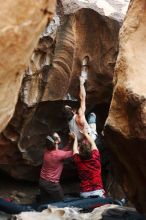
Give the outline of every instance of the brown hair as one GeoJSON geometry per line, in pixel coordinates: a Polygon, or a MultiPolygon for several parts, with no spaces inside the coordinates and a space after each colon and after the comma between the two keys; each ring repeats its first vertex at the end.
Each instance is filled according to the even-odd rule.
{"type": "Polygon", "coordinates": [[[55,142],[51,136],[47,136],[46,139],[46,146],[49,151],[56,149],[55,148],[55,142]]]}
{"type": "Polygon", "coordinates": [[[65,106],[63,111],[64,113],[64,115],[67,121],[73,120],[72,119],[74,115],[73,111],[72,113],[72,108],[69,106],[65,106]]]}
{"type": "Polygon", "coordinates": [[[91,157],[91,151],[92,153],[91,148],[91,147],[89,143],[84,143],[83,141],[80,145],[79,150],[79,155],[82,161],[83,160],[89,160],[91,157]]]}

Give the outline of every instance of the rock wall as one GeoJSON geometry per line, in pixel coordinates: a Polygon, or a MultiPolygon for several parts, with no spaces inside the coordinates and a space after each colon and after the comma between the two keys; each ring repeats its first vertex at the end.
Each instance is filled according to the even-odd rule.
{"type": "Polygon", "coordinates": [[[97,12],[103,16],[106,16],[111,18],[120,22],[122,22],[127,11],[128,5],[130,0],[97,0],[99,1],[95,0],[63,0],[62,2],[64,9],[65,13],[68,14],[75,12],[82,8],[89,8],[97,12]]]}
{"type": "MultiPolygon", "coordinates": [[[[29,174],[32,167],[41,165],[45,137],[52,129],[65,131],[67,124],[61,112],[64,103],[73,103],[72,100],[65,100],[69,96],[78,99],[79,91],[79,76],[81,68],[81,63],[84,56],[88,55],[90,60],[88,79],[86,87],[87,93],[87,100],[88,110],[94,107],[98,104],[109,105],[112,93],[112,81],[114,68],[118,51],[118,43],[119,23],[111,19],[103,17],[96,12],[90,9],[82,9],[71,15],[64,15],[61,19],[61,26],[58,20],[53,21],[56,27],[51,33],[49,26],[47,29],[48,35],[46,31],[40,38],[39,43],[32,56],[28,70],[26,70],[21,89],[20,95],[13,118],[1,135],[0,141],[0,145],[5,147],[5,153],[0,153],[1,163],[1,168],[17,178],[31,179],[37,178],[37,172],[33,172],[31,178],[29,174]],[[25,165],[25,173],[21,174],[18,165],[20,163],[25,165]],[[27,173],[27,166],[28,168],[28,176],[27,173]],[[15,173],[13,171],[15,166],[15,173]]],[[[74,102],[76,106],[79,102],[74,102]]],[[[103,127],[104,121],[101,122],[103,127]]]]}
{"type": "Polygon", "coordinates": [[[40,0],[36,1],[32,0],[26,2],[22,0],[15,0],[13,1],[10,0],[6,1],[1,1],[1,7],[2,11],[0,14],[0,52],[1,56],[0,65],[0,84],[1,82],[0,91],[0,103],[1,107],[0,112],[0,132],[4,129],[12,117],[15,109],[15,106],[17,102],[20,88],[23,77],[23,72],[28,64],[30,57],[35,46],[38,40],[39,36],[47,22],[47,21],[51,19],[55,11],[55,0],[40,0]]]}
{"type": "MultiPolygon", "coordinates": [[[[84,56],[88,55],[90,61],[88,79],[86,87],[87,93],[87,112],[97,106],[111,103],[109,115],[105,125],[105,136],[109,147],[112,153],[112,159],[117,179],[130,199],[139,211],[146,213],[146,197],[145,188],[146,176],[145,172],[146,120],[146,68],[145,64],[146,38],[146,4],[145,0],[132,0],[128,12],[120,32],[120,51],[117,60],[118,47],[118,35],[120,26],[118,22],[104,15],[107,15],[115,19],[118,15],[115,11],[116,1],[112,1],[109,13],[104,9],[109,6],[110,0],[106,1],[84,1],[85,7],[93,9],[82,9],[82,3],[78,1],[72,1],[70,6],[74,8],[74,14],[70,14],[70,8],[67,0],[63,1],[64,10],[66,10],[67,15],[61,16],[60,24],[55,21],[51,28],[57,27],[48,34],[44,33],[39,40],[39,43],[31,57],[32,52],[38,40],[38,36],[42,31],[48,19],[50,20],[54,12],[55,0],[47,1],[42,0],[25,2],[21,0],[9,1],[1,3],[2,12],[0,15],[0,50],[1,54],[0,67],[0,102],[1,106],[0,115],[0,130],[3,131],[0,135],[0,168],[4,170],[14,177],[31,180],[39,176],[39,165],[41,165],[45,136],[53,129],[62,130],[67,128],[61,110],[64,103],[68,102],[72,103],[73,98],[78,99],[79,87],[79,83],[78,79],[81,68],[81,62],[84,56]],[[111,100],[113,85],[113,76],[114,68],[115,66],[114,84],[114,90],[112,100],[111,100]],[[26,66],[29,66],[27,70],[23,72],[26,66]],[[28,63],[31,56],[30,64],[28,63]]],[[[124,12],[124,5],[121,1],[122,10],[119,12],[124,12]]]]}
{"type": "Polygon", "coordinates": [[[146,65],[145,61],[146,49],[146,1],[132,0],[127,16],[120,31],[120,48],[115,70],[114,82],[115,86],[108,118],[106,122],[105,132],[106,138],[113,155],[113,161],[115,168],[117,179],[122,186],[129,198],[139,211],[146,213],[146,189],[145,191],[146,174],[145,170],[146,164],[145,156],[146,158],[146,65]]]}

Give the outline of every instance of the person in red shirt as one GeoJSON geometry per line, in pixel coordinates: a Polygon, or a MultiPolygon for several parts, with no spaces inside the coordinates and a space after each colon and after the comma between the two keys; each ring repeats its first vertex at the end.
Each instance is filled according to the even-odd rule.
{"type": "Polygon", "coordinates": [[[78,146],[78,142],[77,137],[74,132],[73,134],[72,132],[73,139],[74,137],[73,150],[73,156],[75,163],[77,167],[79,177],[80,181],[80,196],[84,198],[100,196],[99,197],[105,198],[105,190],[104,192],[101,174],[101,168],[100,155],[95,143],[93,139],[88,133],[84,132],[83,133],[85,137],[85,138],[80,144],[80,146],[78,146]]]}
{"type": "Polygon", "coordinates": [[[60,181],[60,177],[63,169],[63,161],[68,158],[72,156],[72,151],[66,151],[58,149],[61,142],[60,135],[59,137],[58,133],[54,133],[52,137],[48,136],[47,135],[46,142],[46,150],[44,154],[43,163],[40,175],[39,185],[40,189],[40,197],[41,203],[54,202],[60,201],[63,200],[64,196],[62,188],[59,182],[60,181]]]}

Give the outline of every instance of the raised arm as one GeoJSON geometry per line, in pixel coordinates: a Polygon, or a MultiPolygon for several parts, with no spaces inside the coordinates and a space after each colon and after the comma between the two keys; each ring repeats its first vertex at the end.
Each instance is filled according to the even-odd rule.
{"type": "Polygon", "coordinates": [[[80,101],[80,107],[78,111],[78,112],[80,116],[85,115],[86,105],[86,93],[84,85],[85,81],[86,80],[82,77],[80,77],[80,95],[79,93],[80,101]]]}
{"type": "Polygon", "coordinates": [[[91,150],[93,150],[97,149],[97,147],[92,137],[86,132],[85,131],[84,135],[88,141],[91,145],[91,150]]]}
{"type": "Polygon", "coordinates": [[[76,137],[75,133],[70,133],[70,135],[73,139],[74,140],[73,143],[73,156],[75,154],[79,154],[78,146],[77,135],[76,137]]]}

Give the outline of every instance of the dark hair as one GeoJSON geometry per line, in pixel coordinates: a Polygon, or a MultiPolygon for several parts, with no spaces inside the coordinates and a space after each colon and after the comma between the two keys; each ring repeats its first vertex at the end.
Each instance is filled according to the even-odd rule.
{"type": "Polygon", "coordinates": [[[79,155],[82,161],[83,160],[87,160],[91,159],[91,151],[92,153],[90,144],[86,143],[81,143],[80,146],[79,151],[79,155]]]}
{"type": "Polygon", "coordinates": [[[54,150],[55,148],[55,142],[51,136],[47,136],[46,139],[46,146],[48,150],[54,150]]]}
{"type": "Polygon", "coordinates": [[[72,111],[72,109],[68,107],[64,107],[64,115],[67,120],[68,121],[69,121],[73,118],[74,114],[72,111]]]}

